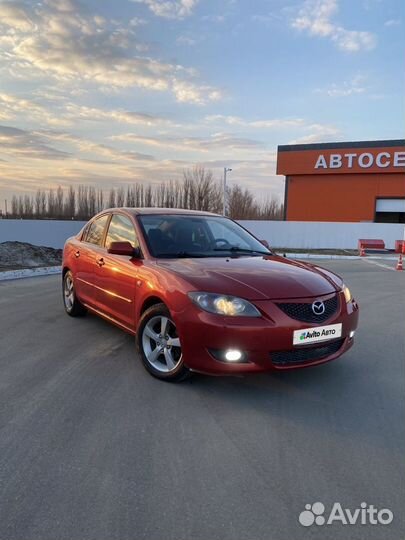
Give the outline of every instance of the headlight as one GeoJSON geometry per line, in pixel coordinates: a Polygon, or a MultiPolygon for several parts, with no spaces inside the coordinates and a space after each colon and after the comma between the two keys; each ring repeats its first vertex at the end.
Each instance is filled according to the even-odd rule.
{"type": "Polygon", "coordinates": [[[216,293],[192,292],[188,294],[188,295],[192,301],[205,311],[217,314],[231,316],[261,317],[261,315],[256,307],[246,300],[237,297],[217,294],[216,293]]]}
{"type": "Polygon", "coordinates": [[[349,303],[353,298],[350,290],[345,284],[343,287],[343,292],[345,297],[346,303],[349,303]]]}

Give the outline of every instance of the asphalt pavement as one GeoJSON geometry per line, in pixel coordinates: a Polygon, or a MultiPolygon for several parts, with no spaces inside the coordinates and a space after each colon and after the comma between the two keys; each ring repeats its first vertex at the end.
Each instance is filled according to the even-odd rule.
{"type": "Polygon", "coordinates": [[[405,505],[405,413],[404,409],[405,315],[405,274],[366,261],[324,261],[320,263],[343,275],[361,305],[360,325],[354,348],[334,363],[293,372],[226,378],[197,375],[187,382],[175,385],[161,382],[146,374],[135,354],[133,338],[93,315],[74,320],[64,314],[60,291],[60,276],[39,277],[0,283],[0,540],[262,540],[328,539],[333,540],[402,540],[405,536],[403,513],[405,505]],[[362,502],[393,511],[394,519],[390,525],[300,525],[298,517],[308,503],[322,502],[328,510],[335,502],[354,511],[362,502]]]}

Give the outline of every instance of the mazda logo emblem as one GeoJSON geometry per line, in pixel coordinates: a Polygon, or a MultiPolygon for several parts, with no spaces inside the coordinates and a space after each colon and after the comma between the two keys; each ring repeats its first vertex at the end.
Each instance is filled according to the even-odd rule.
{"type": "Polygon", "coordinates": [[[315,315],[323,315],[325,311],[325,306],[324,302],[320,301],[314,301],[312,304],[312,310],[315,315]]]}

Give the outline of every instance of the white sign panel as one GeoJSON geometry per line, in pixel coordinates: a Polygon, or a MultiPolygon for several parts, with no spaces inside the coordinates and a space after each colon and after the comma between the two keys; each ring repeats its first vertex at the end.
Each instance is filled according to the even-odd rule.
{"type": "Polygon", "coordinates": [[[294,331],[293,338],[293,345],[303,345],[335,339],[341,337],[342,333],[342,323],[337,324],[315,327],[299,330],[294,331]]]}

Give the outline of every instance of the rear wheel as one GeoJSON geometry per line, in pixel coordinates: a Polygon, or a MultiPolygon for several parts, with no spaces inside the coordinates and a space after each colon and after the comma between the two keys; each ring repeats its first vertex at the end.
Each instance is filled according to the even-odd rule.
{"type": "Polygon", "coordinates": [[[143,363],[148,372],[160,379],[173,382],[178,382],[189,376],[190,371],[184,364],[180,339],[174,322],[167,307],[162,303],[151,307],[144,312],[139,323],[137,334],[137,343],[139,352],[143,363]]]}
{"type": "Polygon", "coordinates": [[[65,273],[63,280],[63,298],[65,310],[67,314],[73,317],[79,316],[83,316],[87,311],[86,309],[77,298],[75,292],[73,276],[72,272],[70,270],[65,273]]]}

